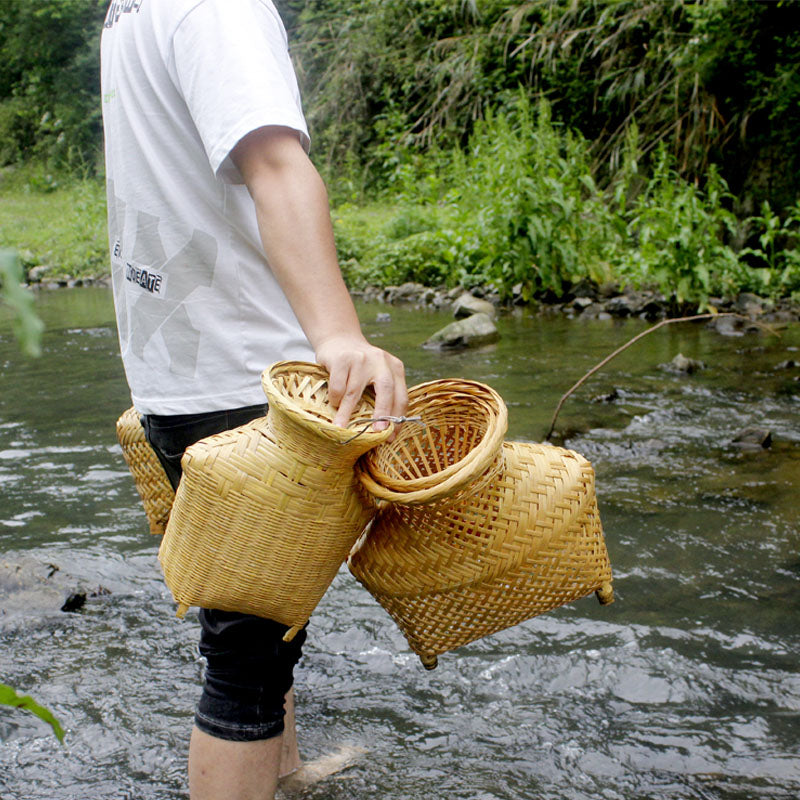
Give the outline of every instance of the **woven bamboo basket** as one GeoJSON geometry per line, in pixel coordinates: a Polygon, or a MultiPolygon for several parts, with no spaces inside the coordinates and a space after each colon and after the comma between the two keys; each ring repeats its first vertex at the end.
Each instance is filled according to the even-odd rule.
{"type": "MultiPolygon", "coordinates": [[[[489,470],[489,480],[478,480],[469,488],[442,494],[430,479],[459,463],[446,448],[425,446],[425,435],[439,442],[435,428],[445,425],[452,431],[459,430],[461,412],[456,403],[449,423],[440,415],[434,423],[427,419],[427,404],[441,406],[451,388],[431,383],[420,394],[412,390],[408,414],[420,415],[427,423],[427,433],[404,426],[395,441],[380,446],[360,460],[358,470],[366,488],[387,502],[349,555],[349,569],[391,615],[426,668],[433,669],[440,654],[595,592],[602,603],[612,602],[611,571],[596,502],[593,469],[587,460],[575,452],[547,445],[507,442],[500,444],[499,471],[489,470]],[[398,462],[414,465],[406,481],[392,465],[398,462]],[[416,488],[423,479],[428,489],[416,488]]],[[[469,442],[469,433],[451,436],[469,442]]]]}
{"type": "MultiPolygon", "coordinates": [[[[358,456],[387,439],[392,429],[376,432],[370,429],[350,441],[354,432],[332,424],[335,410],[328,400],[327,373],[319,366],[302,362],[278,362],[263,374],[262,383],[270,405],[267,416],[230,431],[211,436],[189,447],[182,460],[183,475],[159,554],[166,581],[177,603],[180,617],[190,605],[255,614],[288,625],[287,642],[303,627],[355,542],[375,512],[374,505],[360,487],[353,468],[358,456]]],[[[355,421],[370,419],[374,413],[374,398],[366,392],[354,414],[355,421]]]]}
{"type": "Polygon", "coordinates": [[[147,440],[137,411],[132,407],[121,415],[116,424],[117,437],[122,449],[125,460],[133,476],[137,490],[141,497],[151,533],[155,535],[163,535],[175,497],[175,493],[161,463],[147,440]]]}

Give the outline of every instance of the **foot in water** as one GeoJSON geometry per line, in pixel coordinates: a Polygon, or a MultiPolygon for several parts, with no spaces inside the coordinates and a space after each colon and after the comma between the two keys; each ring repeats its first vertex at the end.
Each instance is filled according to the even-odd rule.
{"type": "Polygon", "coordinates": [[[341,772],[354,764],[359,757],[367,752],[364,748],[350,745],[342,745],[335,751],[303,764],[295,770],[279,778],[279,789],[283,792],[298,792],[326,778],[341,772]]]}

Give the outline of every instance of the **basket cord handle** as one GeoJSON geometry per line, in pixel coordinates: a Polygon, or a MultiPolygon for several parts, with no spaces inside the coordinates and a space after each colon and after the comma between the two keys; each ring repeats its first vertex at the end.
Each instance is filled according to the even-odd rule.
{"type": "Polygon", "coordinates": [[[361,420],[350,422],[347,427],[357,424],[363,427],[351,437],[341,442],[340,445],[346,445],[365,433],[371,425],[377,422],[391,422],[397,424],[412,422],[427,427],[421,416],[396,416],[388,415],[369,419],[365,421],[361,420]]]}

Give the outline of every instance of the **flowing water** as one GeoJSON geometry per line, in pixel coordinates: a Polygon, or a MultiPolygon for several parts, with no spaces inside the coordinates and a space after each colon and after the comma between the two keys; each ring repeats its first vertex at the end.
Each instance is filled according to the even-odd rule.
{"type": "MultiPolygon", "coordinates": [[[[781,800],[800,797],[800,574],[798,508],[800,485],[800,370],[782,362],[800,360],[800,327],[728,338],[697,324],[665,327],[620,356],[567,401],[558,422],[568,446],[586,455],[596,467],[599,500],[615,577],[617,603],[603,608],[591,597],[443,656],[436,671],[425,672],[387,615],[343,569],[314,615],[297,680],[301,750],[312,758],[346,741],[369,751],[351,769],[308,790],[304,798],[338,800],[455,798],[459,800],[781,800]],[[747,425],[771,429],[771,449],[739,449],[730,440],[747,425]],[[688,377],[659,370],[678,353],[706,362],[707,368],[688,377]],[[592,402],[616,389],[616,400],[592,402]]],[[[0,612],[0,678],[53,709],[67,730],[65,747],[32,715],[0,707],[0,799],[158,800],[185,797],[184,757],[202,666],[195,653],[196,626],[192,612],[181,623],[159,574],[155,546],[115,439],[114,422],[129,402],[117,349],[110,295],[103,289],[77,289],[40,295],[38,307],[47,324],[44,355],[37,361],[21,357],[11,336],[7,309],[0,323],[0,564],[22,576],[56,572],[49,583],[88,590],[87,604],[77,613],[60,612],[50,597],[7,582],[0,612]]],[[[449,320],[444,314],[361,305],[364,327],[372,339],[405,358],[410,383],[455,375],[488,382],[508,401],[511,439],[542,439],[560,394],[602,357],[645,327],[638,319],[621,323],[512,315],[500,320],[501,342],[479,351],[439,355],[419,348],[421,340],[449,320]],[[391,313],[390,323],[376,322],[377,311],[391,313]]]]}

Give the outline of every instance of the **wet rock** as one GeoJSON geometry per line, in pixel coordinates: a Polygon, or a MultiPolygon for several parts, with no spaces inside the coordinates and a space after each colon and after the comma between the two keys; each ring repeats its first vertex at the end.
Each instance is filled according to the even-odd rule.
{"type": "Polygon", "coordinates": [[[375,322],[380,323],[391,323],[391,314],[384,312],[379,312],[376,316],[375,322]]]}
{"type": "Polygon", "coordinates": [[[638,298],[633,294],[628,295],[621,295],[611,298],[605,304],[605,308],[611,315],[624,317],[637,314],[639,310],[639,305],[638,298]]]}
{"type": "Polygon", "coordinates": [[[437,294],[437,290],[433,288],[427,288],[422,294],[419,299],[419,302],[423,305],[432,305],[435,299],[437,294]]]}
{"type": "Polygon", "coordinates": [[[448,299],[446,291],[439,290],[435,292],[430,304],[434,309],[440,309],[446,306],[452,302],[448,299]]]}
{"type": "Polygon", "coordinates": [[[605,309],[614,316],[624,317],[629,316],[635,316],[650,319],[654,319],[665,315],[667,301],[663,295],[647,290],[632,290],[605,301],[605,309]]]}
{"type": "Polygon", "coordinates": [[[697,371],[704,369],[706,365],[701,361],[689,358],[680,353],[675,356],[671,362],[659,365],[660,370],[678,374],[692,374],[697,371]]]}
{"type": "Polygon", "coordinates": [[[761,318],[767,324],[779,323],[782,328],[785,323],[795,322],[800,318],[797,313],[789,309],[778,309],[778,310],[766,312],[761,318]]]}
{"type": "Polygon", "coordinates": [[[579,312],[583,311],[594,303],[594,299],[590,297],[584,296],[576,296],[572,302],[573,308],[579,312]]]}
{"type": "Polygon", "coordinates": [[[756,317],[761,315],[766,311],[770,309],[772,304],[769,301],[754,294],[745,292],[738,295],[733,304],[733,308],[737,311],[751,317],[756,317]]]}
{"type": "Polygon", "coordinates": [[[612,318],[610,313],[605,310],[604,304],[595,302],[590,305],[591,306],[586,307],[581,315],[584,318],[590,319],[607,320],[612,318]]]}
{"type": "Polygon", "coordinates": [[[432,335],[423,345],[426,349],[453,349],[473,347],[494,342],[499,338],[499,333],[492,319],[487,314],[479,313],[449,324],[432,335]]]}
{"type": "Polygon", "coordinates": [[[742,336],[744,333],[745,321],[738,317],[726,316],[721,316],[712,318],[707,325],[721,335],[726,336],[742,336]]]}
{"type": "Polygon", "coordinates": [[[495,307],[500,304],[501,299],[499,290],[493,287],[486,290],[482,298],[492,303],[495,307]]]}
{"type": "Polygon", "coordinates": [[[483,313],[493,319],[496,314],[496,309],[492,303],[484,299],[479,298],[470,293],[462,293],[455,301],[453,305],[454,316],[458,319],[466,318],[474,314],[483,313]]]}
{"type": "Polygon", "coordinates": [[[82,591],[77,591],[69,594],[60,609],[63,612],[75,612],[81,609],[86,604],[86,592],[82,591]]]}
{"type": "Polygon", "coordinates": [[[47,274],[53,270],[53,265],[42,264],[31,268],[27,274],[27,281],[33,283],[39,283],[47,274]]]}
{"type": "Polygon", "coordinates": [[[618,391],[615,387],[611,392],[605,394],[597,395],[591,398],[590,402],[595,403],[605,403],[605,404],[614,402],[619,399],[620,396],[618,391]]]}
{"type": "Polygon", "coordinates": [[[108,589],[101,586],[92,591],[80,588],[75,579],[63,573],[57,565],[39,561],[29,556],[17,559],[0,561],[0,630],[34,619],[41,619],[62,611],[78,611],[88,599],[111,594],[108,589]]]}
{"type": "Polygon", "coordinates": [[[732,439],[732,443],[743,448],[769,448],[772,443],[772,437],[771,433],[768,429],[755,427],[750,427],[742,430],[732,439]]]}
{"type": "Polygon", "coordinates": [[[426,291],[426,287],[421,284],[413,282],[407,282],[399,286],[387,287],[384,294],[386,302],[393,303],[412,303],[418,300],[421,295],[426,291]]]}

